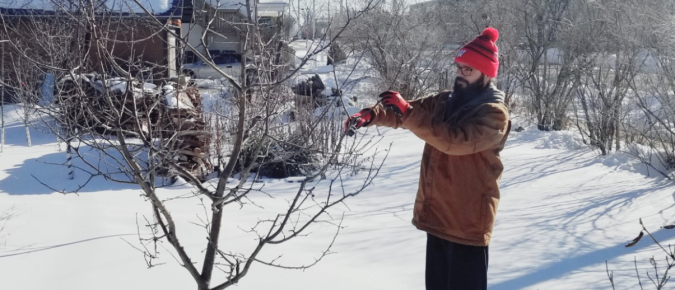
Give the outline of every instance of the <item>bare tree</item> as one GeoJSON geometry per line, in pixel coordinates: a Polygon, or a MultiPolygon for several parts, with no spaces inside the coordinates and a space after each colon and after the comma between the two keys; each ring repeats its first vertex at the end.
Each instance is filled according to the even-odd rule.
{"type": "Polygon", "coordinates": [[[644,76],[638,81],[631,83],[631,90],[636,95],[632,103],[636,105],[641,114],[632,117],[625,123],[630,141],[636,144],[629,147],[629,151],[647,165],[669,178],[671,170],[675,168],[675,132],[672,127],[674,107],[673,103],[674,99],[671,88],[673,84],[669,74],[659,74],[648,77],[644,76]],[[639,145],[647,146],[648,150],[642,149],[639,145]]]}
{"type": "Polygon", "coordinates": [[[628,151],[648,166],[671,180],[672,171],[675,167],[675,136],[673,126],[673,114],[675,110],[673,91],[675,87],[675,69],[671,47],[675,44],[670,37],[666,37],[673,17],[667,12],[674,8],[671,1],[651,1],[648,5],[632,11],[640,17],[648,16],[651,21],[640,23],[644,28],[636,31],[643,39],[638,59],[642,67],[640,74],[628,82],[632,96],[623,108],[627,113],[627,118],[621,123],[624,130],[624,139],[628,143],[628,151]]]}
{"type": "Polygon", "coordinates": [[[370,14],[362,19],[349,31],[349,37],[345,39],[344,43],[349,45],[351,50],[359,51],[365,53],[367,61],[379,75],[377,87],[381,90],[397,90],[406,98],[411,99],[419,98],[439,89],[438,76],[450,69],[454,55],[454,51],[445,50],[445,44],[442,40],[441,18],[418,13],[409,13],[409,6],[400,1],[395,7],[380,5],[370,14]]]}
{"type": "Polygon", "coordinates": [[[570,5],[569,1],[563,0],[559,1],[530,1],[524,13],[525,17],[524,28],[526,32],[526,50],[528,60],[525,80],[526,88],[532,95],[532,102],[538,121],[539,130],[563,130],[566,126],[568,107],[572,99],[575,85],[575,62],[578,55],[569,50],[564,50],[562,46],[555,46],[563,41],[561,31],[566,28],[572,23],[568,11],[570,5]]]}
{"type": "MultiPolygon", "coordinates": [[[[663,246],[645,226],[641,218],[640,220],[641,230],[637,237],[624,246],[627,248],[637,245],[644,237],[648,236],[661,250],[665,255],[665,266],[660,269],[657,260],[652,256],[649,260],[649,262],[653,268],[653,275],[648,270],[645,274],[656,290],[660,290],[664,288],[670,279],[669,271],[675,267],[675,253],[670,245],[668,248],[663,246]]],[[[635,271],[636,272],[639,286],[643,290],[642,280],[639,273],[637,259],[634,259],[635,271]]],[[[615,288],[614,277],[613,272],[609,270],[609,266],[607,264],[607,272],[608,278],[614,290],[615,288]]],[[[665,225],[660,228],[664,230],[670,230],[675,228],[675,225],[665,225]]]]}
{"type": "Polygon", "coordinates": [[[580,39],[574,44],[583,47],[584,62],[578,65],[583,69],[580,73],[580,84],[577,88],[577,92],[584,116],[584,126],[578,126],[581,133],[590,140],[590,144],[600,150],[602,155],[606,155],[614,146],[618,151],[620,147],[621,118],[624,100],[631,94],[630,85],[643,68],[643,64],[645,60],[643,43],[644,26],[639,25],[632,7],[628,5],[609,3],[589,3],[580,13],[584,14],[585,24],[577,24],[583,29],[574,31],[574,35],[593,36],[593,41],[580,39]]]}
{"type": "MultiPolygon", "coordinates": [[[[0,86],[0,153],[4,152],[5,136],[5,99],[7,96],[6,86],[2,83],[0,86]]],[[[5,65],[4,62],[4,56],[0,59],[0,78],[4,78],[5,73],[4,70],[5,65]]],[[[2,48],[2,54],[4,55],[4,43],[0,43],[0,47],[2,48]]]]}

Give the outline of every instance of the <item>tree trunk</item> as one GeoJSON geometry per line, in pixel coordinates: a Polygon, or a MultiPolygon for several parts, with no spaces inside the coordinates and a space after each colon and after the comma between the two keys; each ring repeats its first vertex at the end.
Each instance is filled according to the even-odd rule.
{"type": "MultiPolygon", "coordinates": [[[[3,84],[0,90],[0,153],[2,153],[4,149],[5,139],[5,122],[4,118],[5,106],[5,87],[3,84]]],[[[5,81],[4,78],[4,43],[1,44],[2,52],[0,56],[0,77],[3,82],[5,81]]]]}
{"type": "Polygon", "coordinates": [[[5,94],[5,90],[3,85],[0,94],[2,94],[2,96],[0,96],[0,153],[2,153],[4,149],[5,139],[5,119],[4,121],[5,104],[4,100],[5,94]]]}
{"type": "Polygon", "coordinates": [[[27,141],[28,147],[30,147],[32,146],[32,142],[30,134],[29,125],[30,122],[29,121],[30,116],[28,108],[26,103],[24,103],[24,123],[27,141]]]}
{"type": "Polygon", "coordinates": [[[620,125],[620,117],[619,119],[621,107],[620,106],[621,102],[619,100],[619,104],[620,105],[616,106],[615,115],[615,135],[616,133],[615,139],[616,145],[615,147],[617,152],[621,149],[620,142],[621,138],[620,125]]]}
{"type": "Polygon", "coordinates": [[[580,95],[582,103],[582,108],[583,108],[586,120],[587,129],[589,133],[589,137],[591,145],[593,145],[594,141],[595,139],[596,141],[596,136],[595,129],[592,122],[589,112],[587,101],[584,93],[580,93],[579,95],[580,95]]]}
{"type": "Polygon", "coordinates": [[[566,116],[563,114],[556,114],[555,118],[554,118],[552,126],[552,130],[556,131],[560,131],[564,130],[566,126],[567,116],[566,116]]]}
{"type": "MultiPolygon", "coordinates": [[[[238,91],[241,95],[238,104],[239,114],[237,122],[237,133],[234,142],[232,153],[224,171],[221,173],[219,182],[216,189],[215,197],[219,199],[225,197],[225,184],[233,172],[235,164],[241,153],[244,137],[247,103],[251,89],[247,79],[246,69],[247,63],[246,58],[242,57],[241,65],[242,84],[243,90],[238,91]]],[[[213,272],[215,266],[216,258],[220,236],[223,213],[222,208],[222,203],[215,205],[215,209],[212,214],[212,221],[201,275],[201,279],[204,283],[204,287],[199,286],[199,290],[209,290],[213,272]]],[[[257,6],[252,0],[246,0],[246,6],[249,24],[255,24],[255,31],[258,33],[257,18],[253,19],[251,10],[257,10],[257,6]]],[[[250,29],[247,25],[247,35],[248,37],[250,29]]],[[[245,52],[250,52],[250,48],[245,48],[245,52]]]]}
{"type": "Polygon", "coordinates": [[[540,115],[542,116],[539,121],[538,128],[541,131],[551,131],[552,128],[553,118],[551,115],[551,112],[546,109],[545,109],[543,113],[540,115]]]}
{"type": "Polygon", "coordinates": [[[613,147],[613,138],[615,133],[614,129],[615,123],[613,119],[611,119],[607,121],[606,127],[607,131],[605,136],[604,137],[606,140],[605,144],[608,149],[608,151],[612,151],[613,147]]]}
{"type": "Polygon", "coordinates": [[[607,154],[607,150],[604,143],[600,142],[596,142],[598,148],[600,149],[601,153],[602,156],[606,156],[607,154]]]}
{"type": "Polygon", "coordinates": [[[29,148],[30,147],[32,146],[32,142],[30,134],[29,127],[28,123],[25,123],[25,128],[27,140],[27,144],[29,148]]]}

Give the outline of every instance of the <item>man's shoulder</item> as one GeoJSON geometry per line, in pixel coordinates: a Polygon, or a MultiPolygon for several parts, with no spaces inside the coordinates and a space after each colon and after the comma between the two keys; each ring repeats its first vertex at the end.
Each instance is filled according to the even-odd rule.
{"type": "Polygon", "coordinates": [[[493,84],[490,84],[486,90],[485,95],[494,102],[503,103],[505,102],[505,92],[497,88],[497,86],[493,84]]]}
{"type": "Polygon", "coordinates": [[[443,102],[449,98],[453,91],[449,90],[445,90],[440,92],[423,97],[412,101],[421,104],[430,105],[434,106],[439,102],[443,102]]]}
{"type": "Polygon", "coordinates": [[[505,93],[497,88],[494,84],[491,84],[481,95],[479,98],[474,99],[475,103],[475,110],[483,112],[484,114],[487,112],[492,113],[489,115],[493,115],[496,113],[503,115],[508,119],[509,113],[508,107],[506,106],[505,99],[505,93]]]}
{"type": "Polygon", "coordinates": [[[425,98],[446,98],[450,96],[452,94],[452,90],[446,89],[448,90],[443,90],[437,93],[431,95],[425,98]]]}

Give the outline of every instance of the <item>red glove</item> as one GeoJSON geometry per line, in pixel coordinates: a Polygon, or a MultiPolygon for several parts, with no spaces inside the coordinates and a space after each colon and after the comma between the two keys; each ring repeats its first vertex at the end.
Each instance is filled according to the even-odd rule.
{"type": "Polygon", "coordinates": [[[389,90],[391,91],[382,92],[379,96],[383,105],[385,109],[392,109],[396,115],[401,116],[405,115],[412,107],[410,105],[398,92],[389,90]]]}
{"type": "Polygon", "coordinates": [[[345,125],[345,131],[348,136],[353,136],[356,130],[364,126],[367,126],[371,122],[373,117],[373,113],[371,109],[367,108],[347,118],[345,125]]]}

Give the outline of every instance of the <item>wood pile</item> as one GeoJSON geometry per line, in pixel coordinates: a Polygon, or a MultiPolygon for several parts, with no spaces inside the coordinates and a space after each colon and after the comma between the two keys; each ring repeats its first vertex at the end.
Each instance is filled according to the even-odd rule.
{"type": "Polygon", "coordinates": [[[205,181],[207,175],[214,170],[209,158],[209,151],[212,134],[204,121],[203,109],[198,89],[195,87],[189,87],[184,89],[179,89],[177,93],[170,93],[165,95],[167,99],[172,98],[176,98],[172,101],[167,100],[167,104],[176,104],[176,106],[167,106],[166,115],[169,121],[165,122],[169,125],[164,129],[165,138],[173,140],[172,144],[175,150],[177,159],[180,166],[189,172],[198,177],[201,181],[205,181]]]}
{"type": "Polygon", "coordinates": [[[161,91],[153,89],[143,89],[137,82],[127,88],[127,83],[118,82],[112,86],[106,83],[107,88],[103,88],[102,83],[90,75],[82,75],[78,80],[68,79],[60,81],[57,87],[58,96],[56,100],[62,114],[62,123],[72,128],[78,127],[80,132],[91,130],[102,135],[115,135],[120,128],[124,136],[134,138],[144,138],[148,141],[161,139],[160,144],[164,144],[165,148],[158,148],[170,154],[165,158],[166,162],[159,171],[160,175],[171,177],[184,175],[180,171],[170,167],[168,161],[176,164],[203,182],[213,170],[209,157],[211,133],[204,121],[200,94],[196,87],[180,87],[176,85],[166,85],[161,91]],[[117,115],[114,111],[121,111],[121,118],[117,115]],[[110,110],[111,103],[117,110],[110,110]]]}

